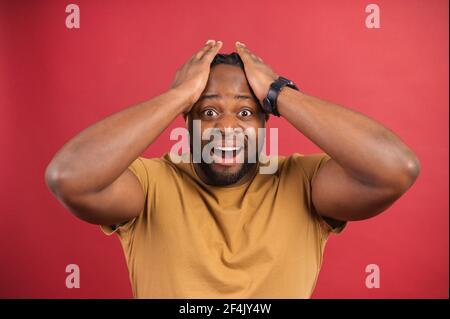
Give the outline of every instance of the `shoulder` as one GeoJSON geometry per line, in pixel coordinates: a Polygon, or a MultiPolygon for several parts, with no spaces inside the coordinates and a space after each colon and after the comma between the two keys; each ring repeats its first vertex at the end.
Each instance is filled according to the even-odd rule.
{"type": "Polygon", "coordinates": [[[294,153],[285,158],[280,166],[285,172],[294,173],[298,174],[307,179],[310,180],[315,176],[322,165],[332,158],[326,153],[316,153],[307,155],[298,153],[294,153]]]}
{"type": "Polygon", "coordinates": [[[142,169],[149,170],[158,170],[156,169],[163,170],[159,172],[162,172],[169,170],[174,170],[179,169],[177,160],[175,158],[180,156],[178,155],[173,155],[166,153],[160,157],[153,157],[149,158],[140,156],[130,164],[130,168],[142,169]]]}
{"type": "Polygon", "coordinates": [[[165,178],[166,179],[171,177],[178,178],[184,175],[192,175],[191,163],[190,162],[189,154],[180,155],[172,153],[165,153],[160,157],[155,157],[151,158],[139,157],[131,164],[129,168],[133,171],[142,174],[147,174],[151,178],[161,179],[165,178]]]}

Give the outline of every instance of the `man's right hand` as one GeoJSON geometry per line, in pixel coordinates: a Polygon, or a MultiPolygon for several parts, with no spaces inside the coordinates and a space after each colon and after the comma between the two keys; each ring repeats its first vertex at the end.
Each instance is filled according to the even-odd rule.
{"type": "MultiPolygon", "coordinates": [[[[128,167],[170,124],[178,115],[189,111],[205,89],[209,76],[211,62],[222,46],[222,42],[208,41],[206,45],[200,50],[186,63],[179,70],[172,85],[172,89],[147,101],[113,114],[87,128],[68,141],[55,155],[46,170],[45,179],[51,191],[70,211],[83,220],[96,224],[112,225],[127,221],[137,216],[143,210],[146,197],[138,179],[128,167]]],[[[158,172],[148,172],[149,176],[158,172]]]]}
{"type": "Polygon", "coordinates": [[[210,64],[222,46],[222,41],[208,40],[203,48],[197,52],[177,71],[171,87],[175,89],[176,88],[186,92],[189,96],[189,107],[184,110],[183,113],[189,112],[192,107],[199,98],[206,86],[209,77],[210,69],[210,64]]]}

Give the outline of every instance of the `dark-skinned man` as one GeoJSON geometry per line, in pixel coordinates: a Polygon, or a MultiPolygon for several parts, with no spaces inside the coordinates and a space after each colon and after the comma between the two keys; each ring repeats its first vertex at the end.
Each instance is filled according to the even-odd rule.
{"type": "MultiPolygon", "coordinates": [[[[236,42],[236,55],[218,55],[223,42],[209,40],[204,47],[193,55],[178,71],[170,89],[157,97],[109,116],[81,132],[62,147],[47,167],[46,180],[52,192],[74,215],[90,223],[99,224],[107,234],[116,233],[120,238],[127,262],[134,296],[138,298],[309,298],[315,286],[322,262],[323,250],[329,234],[341,232],[347,222],[370,218],[384,211],[409,189],[419,175],[420,165],[415,154],[393,132],[366,116],[299,91],[293,82],[283,79],[242,43],[236,42]],[[269,113],[282,117],[324,151],[318,154],[278,156],[278,168],[273,174],[260,174],[260,163],[233,161],[229,163],[220,160],[220,155],[249,149],[249,139],[242,145],[225,145],[226,129],[263,129],[269,113]],[[199,121],[201,133],[212,129],[222,133],[224,143],[215,145],[216,162],[192,161],[192,149],[187,161],[175,162],[168,153],[160,158],[145,158],[140,155],[180,113],[185,116],[191,139],[195,138],[193,123],[199,121]]],[[[205,148],[208,141],[201,140],[201,147],[205,148]]]]}

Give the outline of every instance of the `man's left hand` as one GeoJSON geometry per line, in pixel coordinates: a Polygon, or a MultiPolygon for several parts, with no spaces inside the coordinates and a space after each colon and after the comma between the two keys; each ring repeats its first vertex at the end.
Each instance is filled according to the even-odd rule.
{"type": "Polygon", "coordinates": [[[270,66],[263,62],[261,58],[253,53],[247,48],[245,44],[238,42],[236,42],[235,46],[238,53],[244,63],[244,67],[247,79],[254,93],[260,102],[261,103],[266,96],[269,90],[271,83],[277,79],[278,75],[272,70],[270,66]]]}

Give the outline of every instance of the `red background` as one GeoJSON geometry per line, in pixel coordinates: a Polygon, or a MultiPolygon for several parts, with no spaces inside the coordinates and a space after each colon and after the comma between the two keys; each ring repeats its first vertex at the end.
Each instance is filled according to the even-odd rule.
{"type": "MultiPolygon", "coordinates": [[[[0,128],[1,166],[0,297],[87,297],[132,297],[125,261],[118,238],[104,236],[98,227],[81,222],[71,215],[51,196],[44,183],[44,169],[54,154],[71,136],[105,116],[164,92],[170,84],[177,68],[209,38],[225,41],[222,52],[231,52],[235,40],[244,42],[274,68],[276,72],[294,80],[303,91],[359,111],[379,121],[399,135],[419,155],[423,171],[413,188],[383,214],[374,219],[350,224],[341,235],[330,239],[314,298],[448,298],[448,1],[377,1],[381,10],[381,29],[367,29],[365,7],[370,1],[123,1],[76,1],[81,10],[81,28],[69,30],[65,26],[67,1],[2,1],[0,7],[0,128]],[[79,264],[81,271],[81,289],[65,288],[65,266],[71,263],[79,264]],[[365,266],[372,263],[380,265],[382,286],[378,289],[365,288],[365,266]]],[[[281,154],[316,152],[320,150],[283,119],[270,119],[270,126],[279,128],[281,154]]],[[[167,130],[145,154],[158,157],[172,146],[167,130]]],[[[170,127],[183,126],[181,117],[170,127]]]]}

